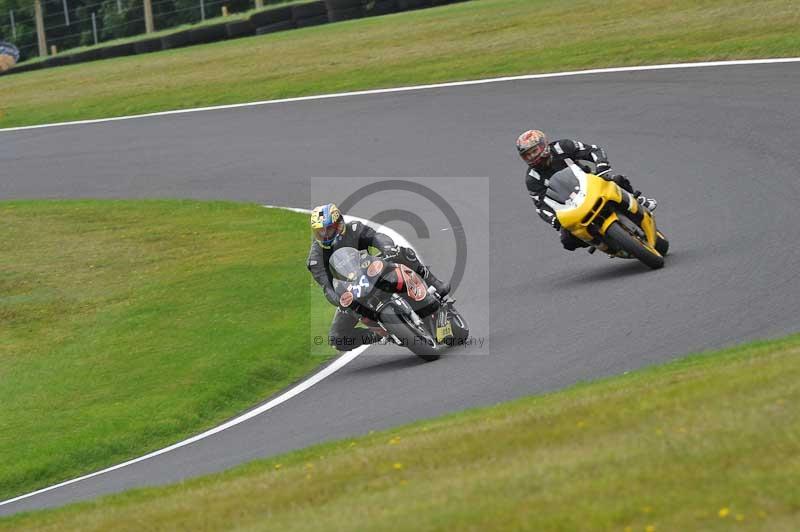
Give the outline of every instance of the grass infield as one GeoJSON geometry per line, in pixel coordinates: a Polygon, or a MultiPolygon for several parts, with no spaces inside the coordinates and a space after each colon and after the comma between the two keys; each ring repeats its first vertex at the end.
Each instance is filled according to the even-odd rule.
{"type": "MultiPolygon", "coordinates": [[[[306,215],[255,206],[223,202],[172,201],[0,201],[0,362],[0,500],[123,461],[167,445],[215,425],[310,372],[326,358],[309,354],[309,298],[296,295],[313,282],[305,267],[309,238],[306,215]]],[[[319,289],[309,292],[322,300],[319,289]]],[[[323,313],[333,309],[320,303],[323,313]]]]}
{"type": "Polygon", "coordinates": [[[36,71],[0,78],[0,127],[38,124],[343,91],[520,74],[602,67],[710,60],[794,56],[800,52],[800,13],[794,0],[551,0],[477,0],[470,2],[155,53],[36,71]]]}
{"type": "Polygon", "coordinates": [[[800,520],[800,396],[800,334],[781,340],[757,343],[701,355],[548,394],[414,424],[361,438],[321,445],[172,486],[132,491],[59,509],[0,519],[0,530],[31,531],[82,530],[320,530],[590,530],[647,531],[676,530],[750,530],[795,531],[800,520]]]}

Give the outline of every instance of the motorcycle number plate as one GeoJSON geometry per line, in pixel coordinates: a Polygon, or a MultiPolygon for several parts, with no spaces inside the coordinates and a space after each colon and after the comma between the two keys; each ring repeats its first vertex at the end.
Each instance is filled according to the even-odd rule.
{"type": "Polygon", "coordinates": [[[449,320],[444,327],[437,327],[436,331],[437,339],[440,342],[444,340],[445,338],[453,336],[451,324],[449,320]]]}

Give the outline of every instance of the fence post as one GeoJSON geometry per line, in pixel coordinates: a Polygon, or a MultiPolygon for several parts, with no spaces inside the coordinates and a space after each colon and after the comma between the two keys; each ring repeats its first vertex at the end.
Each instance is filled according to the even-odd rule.
{"type": "Polygon", "coordinates": [[[255,0],[255,7],[258,9],[260,9],[264,7],[263,0],[255,0]]]}
{"type": "Polygon", "coordinates": [[[201,19],[201,21],[205,21],[205,13],[204,0],[200,0],[201,19]]]}
{"type": "Polygon", "coordinates": [[[96,20],[96,16],[95,12],[92,12],[91,14],[94,43],[96,46],[98,43],[98,38],[96,20]]]}
{"type": "Polygon", "coordinates": [[[16,40],[16,28],[13,10],[9,10],[10,20],[12,31],[12,35],[15,40],[16,40]]]}
{"type": "Polygon", "coordinates": [[[121,0],[117,0],[116,2],[117,6],[117,10],[118,14],[122,14],[122,9],[121,0]]]}
{"type": "Polygon", "coordinates": [[[34,0],[34,7],[36,24],[38,47],[40,57],[46,57],[47,55],[46,38],[42,11],[41,0],[34,0]]]}
{"type": "Polygon", "coordinates": [[[151,0],[143,0],[144,6],[145,25],[146,29],[146,33],[154,33],[154,24],[152,8],[152,4],[151,0]]]}
{"type": "Polygon", "coordinates": [[[68,10],[67,0],[63,0],[63,6],[65,21],[66,25],[69,26],[70,22],[68,10]]]}

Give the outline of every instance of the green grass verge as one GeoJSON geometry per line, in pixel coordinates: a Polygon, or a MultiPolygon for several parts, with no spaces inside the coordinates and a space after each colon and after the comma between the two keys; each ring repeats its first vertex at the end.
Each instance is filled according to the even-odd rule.
{"type": "Polygon", "coordinates": [[[309,297],[296,297],[297,292],[311,283],[305,264],[309,236],[305,215],[251,205],[222,202],[170,201],[17,201],[0,203],[0,363],[0,500],[143,454],[210,427],[303,376],[326,358],[309,354],[309,297]]]}
{"type": "Polygon", "coordinates": [[[480,0],[459,4],[149,54],[31,72],[2,78],[3,97],[0,103],[0,127],[93,118],[349,90],[592,67],[648,64],[679,61],[788,56],[800,54],[800,13],[794,0],[623,0],[615,2],[600,0],[480,0]]]}
{"type": "Polygon", "coordinates": [[[800,375],[800,334],[782,340],[757,343],[718,352],[693,356],[672,363],[552,393],[418,423],[361,438],[322,445],[168,487],[137,490],[63,508],[0,519],[0,530],[197,530],[511,530],[750,530],[795,531],[800,520],[800,375]]]}

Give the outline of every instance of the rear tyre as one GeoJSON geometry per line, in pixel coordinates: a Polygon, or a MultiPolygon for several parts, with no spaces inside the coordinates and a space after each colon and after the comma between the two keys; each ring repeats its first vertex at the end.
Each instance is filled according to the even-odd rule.
{"type": "Polygon", "coordinates": [[[135,52],[135,48],[134,43],[131,42],[107,47],[100,49],[100,55],[102,59],[106,59],[125,56],[133,55],[135,52]]]}
{"type": "Polygon", "coordinates": [[[60,66],[64,65],[69,64],[70,60],[70,55],[55,55],[57,56],[52,56],[48,58],[44,61],[46,67],[48,68],[60,66]]]}
{"type": "Polygon", "coordinates": [[[412,323],[409,317],[399,312],[394,307],[388,307],[380,313],[381,322],[385,328],[401,342],[401,345],[407,348],[420,358],[426,361],[433,361],[439,359],[443,348],[437,345],[434,339],[429,334],[412,323]]]}
{"type": "Polygon", "coordinates": [[[297,19],[296,22],[298,28],[302,28],[315,26],[329,23],[329,20],[327,14],[323,15],[301,19],[297,19]]]}
{"type": "Polygon", "coordinates": [[[338,22],[362,18],[364,14],[361,5],[350,8],[338,9],[334,10],[329,8],[328,15],[330,22],[338,22]]]}
{"type": "Polygon", "coordinates": [[[294,29],[295,27],[294,21],[290,20],[285,21],[267,25],[268,26],[258,27],[256,30],[256,35],[263,35],[278,32],[294,29]]]}
{"type": "Polygon", "coordinates": [[[178,48],[192,44],[191,37],[191,30],[186,30],[166,35],[161,38],[162,48],[165,50],[178,48]]]}
{"type": "Polygon", "coordinates": [[[618,222],[613,222],[606,232],[606,238],[617,248],[626,252],[635,257],[652,269],[661,269],[664,265],[664,258],[647,246],[637,237],[628,232],[628,230],[618,222]]]}
{"type": "Polygon", "coordinates": [[[192,44],[202,44],[221,41],[227,39],[226,24],[215,24],[213,25],[204,26],[191,30],[190,35],[190,40],[192,44]]]}
{"type": "Polygon", "coordinates": [[[422,8],[429,7],[431,4],[430,0],[398,0],[398,8],[403,11],[406,10],[418,9],[422,8]]]}
{"type": "Polygon", "coordinates": [[[155,52],[160,51],[163,49],[161,38],[156,37],[156,38],[145,39],[134,43],[134,51],[136,55],[155,52]]]}
{"type": "Polygon", "coordinates": [[[292,5],[292,18],[299,23],[300,20],[310,18],[327,15],[327,10],[325,2],[320,0],[314,2],[292,5]]]}
{"type": "Polygon", "coordinates": [[[228,23],[226,26],[226,33],[229,38],[237,38],[254,34],[255,30],[250,21],[248,20],[241,20],[228,23]]]}
{"type": "Polygon", "coordinates": [[[253,27],[258,28],[265,27],[270,25],[288,21],[292,21],[292,7],[290,6],[284,7],[274,8],[256,12],[251,15],[249,19],[253,27]]]}
{"type": "Polygon", "coordinates": [[[328,12],[332,10],[336,10],[347,9],[356,7],[360,7],[362,4],[362,0],[325,0],[328,12]]]}
{"type": "Polygon", "coordinates": [[[365,16],[379,16],[394,13],[399,10],[396,0],[374,0],[374,2],[369,3],[365,9],[365,16]]]}

